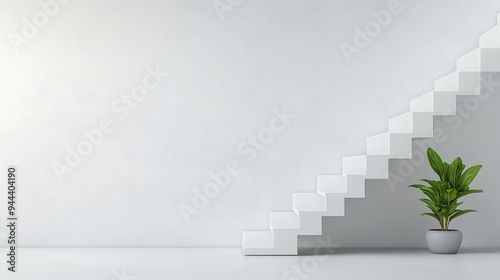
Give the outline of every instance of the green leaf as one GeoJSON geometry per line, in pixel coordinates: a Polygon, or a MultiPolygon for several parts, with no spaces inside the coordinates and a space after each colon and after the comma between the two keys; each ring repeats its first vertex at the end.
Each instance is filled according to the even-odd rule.
{"type": "Polygon", "coordinates": [[[423,181],[429,184],[434,190],[438,191],[442,190],[443,183],[440,183],[444,181],[439,181],[424,179],[420,180],[423,181]]]}
{"type": "Polygon", "coordinates": [[[479,211],[469,209],[467,210],[460,210],[458,209],[450,216],[449,221],[450,221],[462,215],[473,212],[477,212],[479,211]]]}
{"type": "Polygon", "coordinates": [[[448,183],[445,181],[436,181],[432,180],[422,179],[422,181],[424,181],[428,183],[436,193],[442,193],[448,189],[449,187],[448,183]]]}
{"type": "Polygon", "coordinates": [[[448,182],[446,181],[438,181],[438,184],[440,192],[443,192],[451,188],[450,187],[450,186],[448,182]]]}
{"type": "Polygon", "coordinates": [[[462,204],[464,203],[462,202],[458,203],[455,203],[450,207],[448,216],[455,212],[457,207],[461,205],[462,204]]]}
{"type": "Polygon", "coordinates": [[[448,179],[450,186],[454,188],[458,188],[459,183],[463,169],[463,165],[464,166],[460,157],[457,157],[451,164],[448,171],[448,179]]]}
{"type": "Polygon", "coordinates": [[[425,203],[429,206],[430,206],[431,209],[437,209],[437,207],[435,203],[431,200],[423,198],[419,200],[425,203]]]}
{"type": "Polygon", "coordinates": [[[424,188],[429,188],[429,187],[424,185],[418,184],[412,184],[414,185],[410,185],[409,187],[421,189],[424,188]]]}
{"type": "Polygon", "coordinates": [[[428,148],[427,153],[428,159],[430,164],[432,168],[435,172],[439,176],[441,180],[443,180],[444,172],[444,166],[442,161],[438,154],[431,148],[428,148]]]}
{"type": "Polygon", "coordinates": [[[455,189],[451,188],[447,190],[446,189],[445,196],[445,200],[447,204],[451,203],[457,199],[458,191],[455,189]]]}
{"type": "Polygon", "coordinates": [[[443,205],[443,208],[442,206],[441,212],[442,216],[446,218],[449,217],[450,207],[450,205],[443,205]]]}
{"type": "Polygon", "coordinates": [[[409,187],[420,189],[422,192],[429,191],[433,191],[432,188],[431,188],[427,186],[418,184],[413,184],[415,185],[410,185],[409,187]]]}
{"type": "Polygon", "coordinates": [[[484,191],[482,190],[476,189],[478,190],[469,190],[463,191],[458,193],[457,198],[457,199],[464,196],[475,193],[481,193],[484,191]]]}
{"type": "Polygon", "coordinates": [[[425,179],[421,179],[421,181],[423,181],[429,184],[433,190],[434,189],[436,191],[440,190],[439,189],[439,185],[438,187],[437,181],[425,179]]]}
{"type": "Polygon", "coordinates": [[[456,203],[457,202],[449,204],[443,206],[441,211],[442,215],[444,218],[450,220],[448,219],[455,211],[456,213],[456,208],[462,204],[464,202],[456,203]]]}
{"type": "Polygon", "coordinates": [[[449,168],[449,164],[445,162],[443,162],[443,178],[440,180],[444,181],[447,181],[448,177],[447,175],[448,173],[449,168]]]}
{"type": "Polygon", "coordinates": [[[427,206],[433,213],[438,214],[440,211],[440,207],[436,206],[436,204],[431,200],[423,198],[419,200],[427,204],[427,206]]]}
{"type": "Polygon", "coordinates": [[[424,213],[420,215],[424,216],[426,215],[432,217],[439,221],[441,221],[440,217],[437,215],[433,213],[424,213]]]}
{"type": "Polygon", "coordinates": [[[409,187],[417,188],[421,190],[424,194],[432,200],[438,202],[440,199],[436,192],[430,187],[423,185],[415,184],[417,185],[410,185],[409,187]]]}
{"type": "Polygon", "coordinates": [[[482,167],[482,165],[477,165],[472,167],[471,167],[464,172],[460,179],[459,185],[457,189],[462,190],[469,186],[470,184],[474,179],[482,167]]]}

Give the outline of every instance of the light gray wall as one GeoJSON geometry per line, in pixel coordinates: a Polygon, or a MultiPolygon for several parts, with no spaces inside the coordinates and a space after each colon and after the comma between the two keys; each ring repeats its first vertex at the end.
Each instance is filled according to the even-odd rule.
{"type": "MultiPolygon", "coordinates": [[[[409,110],[409,100],[432,89],[434,80],[454,70],[456,58],[476,47],[478,36],[495,25],[500,6],[499,1],[403,1],[389,23],[348,61],[340,48],[341,43],[354,44],[356,26],[363,29],[373,21],[372,13],[387,9],[389,1],[288,1],[276,0],[230,1],[234,5],[220,18],[211,0],[83,1],[73,0],[52,9],[47,22],[23,35],[27,22],[43,20],[44,11],[38,1],[0,1],[0,120],[0,166],[19,165],[18,214],[22,222],[19,235],[23,246],[95,246],[240,247],[242,230],[268,229],[268,212],[291,210],[291,192],[315,192],[316,174],[340,174],[341,157],[364,153],[365,137],[387,131],[387,119],[409,110]],[[209,173],[223,171],[230,161],[239,163],[238,174],[230,177],[230,183],[187,223],[179,209],[180,205],[192,205],[194,193],[213,181],[209,173]],[[104,121],[114,126],[91,151],[58,179],[53,164],[67,164],[68,150],[86,144],[83,130],[92,131],[104,121]],[[127,96],[150,75],[148,67],[170,73],[124,116],[122,96],[127,96]],[[284,108],[295,117],[279,132],[275,130],[272,140],[253,157],[249,157],[248,138],[269,131],[270,123],[284,108]]],[[[346,218],[325,220],[325,229],[335,235],[342,246],[422,246],[423,231],[434,224],[418,215],[423,209],[416,199],[420,195],[404,186],[428,175],[424,165],[392,191],[384,181],[370,182],[366,199],[348,201],[346,218]]],[[[488,192],[467,202],[482,211],[455,223],[466,233],[465,246],[498,246],[498,223],[491,219],[495,196],[493,146],[494,136],[477,138],[478,130],[491,131],[495,118],[482,116],[487,112],[485,105],[457,131],[450,132],[450,140],[440,148],[445,155],[462,154],[466,163],[485,163],[485,169],[476,182],[488,192]]],[[[5,205],[5,196],[1,196],[0,206],[5,205]]]]}

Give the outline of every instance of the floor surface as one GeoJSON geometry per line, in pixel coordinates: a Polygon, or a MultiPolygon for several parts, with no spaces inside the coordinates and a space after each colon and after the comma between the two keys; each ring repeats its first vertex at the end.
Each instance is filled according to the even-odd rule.
{"type": "Polygon", "coordinates": [[[240,249],[231,248],[223,249],[24,249],[17,251],[18,258],[17,273],[8,272],[5,256],[2,251],[2,263],[0,267],[0,279],[5,280],[15,279],[38,280],[161,280],[165,279],[186,280],[197,280],[206,279],[223,280],[227,279],[236,280],[254,279],[258,280],[277,279],[301,280],[330,279],[389,279],[463,280],[468,279],[479,280],[483,279],[500,280],[500,248],[473,248],[463,249],[456,255],[437,255],[429,253],[426,249],[351,249],[336,248],[327,252],[301,251],[309,255],[293,256],[243,256],[240,249]]]}

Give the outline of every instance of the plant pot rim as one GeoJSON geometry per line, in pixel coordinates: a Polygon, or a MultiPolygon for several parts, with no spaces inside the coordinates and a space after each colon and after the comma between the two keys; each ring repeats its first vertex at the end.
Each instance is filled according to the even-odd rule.
{"type": "MultiPolygon", "coordinates": [[[[447,232],[440,229],[429,229],[429,231],[434,231],[445,232],[447,232]]],[[[449,229],[446,231],[458,231],[460,230],[454,229],[449,229]]]]}

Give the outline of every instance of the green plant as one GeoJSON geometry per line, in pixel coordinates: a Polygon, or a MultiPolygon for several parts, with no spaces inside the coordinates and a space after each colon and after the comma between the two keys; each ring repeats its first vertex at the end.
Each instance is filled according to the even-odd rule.
{"type": "Polygon", "coordinates": [[[419,189],[429,198],[423,198],[419,200],[424,202],[432,212],[423,214],[437,219],[440,224],[442,231],[447,231],[452,220],[464,214],[478,211],[469,209],[465,210],[456,209],[464,202],[458,202],[458,199],[466,195],[484,192],[478,189],[472,190],[468,187],[480,170],[483,165],[476,165],[464,171],[465,166],[459,156],[450,164],[443,162],[437,153],[430,147],[427,151],[427,155],[430,165],[439,177],[439,181],[424,179],[420,180],[430,184],[428,186],[417,184],[408,186],[419,189]]]}

